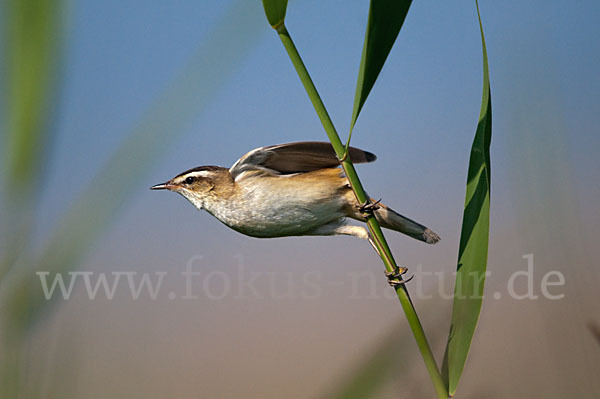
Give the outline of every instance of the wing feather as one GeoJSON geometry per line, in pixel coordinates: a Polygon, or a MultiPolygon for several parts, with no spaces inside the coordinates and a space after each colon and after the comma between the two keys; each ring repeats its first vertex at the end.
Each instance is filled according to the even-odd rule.
{"type": "MultiPolygon", "coordinates": [[[[229,169],[234,179],[242,173],[248,171],[256,171],[260,170],[276,174],[286,174],[303,173],[327,168],[331,168],[339,166],[339,161],[331,144],[326,142],[296,142],[257,148],[251,151],[246,154],[241,158],[229,169]]],[[[353,163],[363,163],[375,161],[376,157],[374,154],[350,146],[349,151],[349,156],[353,163]]]]}

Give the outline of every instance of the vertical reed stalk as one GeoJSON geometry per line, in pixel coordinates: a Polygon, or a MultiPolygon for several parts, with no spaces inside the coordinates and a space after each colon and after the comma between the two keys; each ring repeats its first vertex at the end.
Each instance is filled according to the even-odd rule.
{"type": "MultiPolygon", "coordinates": [[[[358,202],[363,204],[369,199],[359,179],[355,169],[349,157],[344,158],[345,148],[331,120],[312,80],[282,20],[278,25],[274,26],[302,82],[339,159],[344,159],[341,164],[358,202]]],[[[448,398],[448,392],[437,365],[424,331],[405,285],[403,284],[394,287],[422,356],[437,394],[439,398],[448,398]]],[[[372,237],[388,272],[394,272],[398,268],[378,222],[372,214],[367,214],[367,224],[372,237]]]]}

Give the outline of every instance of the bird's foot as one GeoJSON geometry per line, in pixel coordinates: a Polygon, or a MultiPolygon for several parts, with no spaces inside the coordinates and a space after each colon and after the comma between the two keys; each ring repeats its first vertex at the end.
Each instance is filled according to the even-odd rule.
{"type": "MultiPolygon", "coordinates": [[[[414,278],[414,275],[405,280],[401,277],[409,270],[405,267],[401,267],[395,266],[395,269],[391,272],[386,272],[385,274],[388,280],[389,285],[394,288],[400,285],[402,285],[410,281],[414,278]]],[[[381,257],[381,254],[370,233],[368,233],[368,240],[378,255],[381,257]]]]}
{"type": "Polygon", "coordinates": [[[414,275],[405,280],[401,277],[409,270],[405,267],[396,267],[395,271],[390,272],[386,272],[385,274],[388,280],[389,285],[394,288],[398,287],[397,286],[405,284],[413,279],[414,275]]]}
{"type": "Polygon", "coordinates": [[[381,208],[378,204],[382,201],[380,199],[372,203],[370,199],[368,199],[363,203],[357,206],[358,210],[363,214],[374,214],[372,213],[376,210],[381,208]]]}

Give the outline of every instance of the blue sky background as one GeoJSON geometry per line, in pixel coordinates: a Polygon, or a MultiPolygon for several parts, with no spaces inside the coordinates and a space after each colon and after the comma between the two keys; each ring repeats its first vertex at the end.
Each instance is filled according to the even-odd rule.
{"type": "MultiPolygon", "coordinates": [[[[80,267],[93,271],[166,271],[177,277],[192,256],[203,255],[202,272],[221,271],[234,278],[240,255],[246,269],[265,273],[322,271],[328,280],[347,272],[372,271],[384,292],[383,269],[367,243],[347,237],[258,240],[235,233],[175,195],[147,189],[191,167],[209,164],[228,166],[254,147],[292,141],[327,139],[278,37],[269,28],[259,1],[205,2],[82,1],[71,2],[66,17],[65,40],[52,154],[38,204],[37,246],[42,247],[64,214],[101,169],[115,161],[112,155],[133,134],[126,167],[137,168],[134,181],[107,186],[92,199],[101,203],[128,189],[128,195],[80,267]]],[[[488,292],[502,292],[511,273],[526,269],[524,254],[535,253],[537,285],[546,271],[561,270],[567,277],[565,301],[488,300],[484,305],[481,322],[461,388],[470,395],[562,397],[577,390],[583,396],[600,390],[586,364],[598,364],[585,324],[597,316],[597,236],[599,232],[598,135],[600,48],[598,2],[484,1],[480,4],[488,48],[493,110],[492,165],[492,201],[488,292]]],[[[328,288],[319,300],[179,301],[134,301],[124,295],[112,301],[88,301],[80,287],[78,299],[65,302],[46,318],[36,343],[50,341],[79,366],[79,381],[74,390],[92,397],[159,394],[184,396],[196,391],[236,396],[248,391],[268,398],[296,392],[300,397],[319,395],[398,323],[407,328],[393,297],[348,302],[348,286],[328,288]],[[225,369],[240,378],[236,387],[220,377],[225,369]],[[315,362],[329,371],[314,370],[315,362]]],[[[357,168],[368,192],[402,213],[433,228],[443,239],[434,248],[394,233],[386,234],[399,262],[413,269],[450,273],[455,267],[470,145],[474,135],[481,99],[481,46],[474,3],[417,1],[412,6],[398,39],[356,125],[352,145],[377,153],[378,162],[357,168]]],[[[347,136],[369,2],[321,1],[291,1],[286,23],[341,136],[347,136]]],[[[441,356],[451,301],[435,300],[416,302],[428,331],[443,331],[433,348],[441,356]]],[[[411,371],[417,380],[427,381],[421,362],[411,371]]],[[[180,290],[181,284],[173,277],[168,286],[180,290]]]]}

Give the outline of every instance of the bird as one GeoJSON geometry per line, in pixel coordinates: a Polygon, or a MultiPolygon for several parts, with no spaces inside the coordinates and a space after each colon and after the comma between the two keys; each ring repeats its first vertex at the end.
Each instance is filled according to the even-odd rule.
{"type": "MultiPolygon", "coordinates": [[[[430,229],[398,213],[379,201],[360,204],[354,194],[349,182],[340,166],[340,162],[331,144],[326,142],[306,141],[259,147],[245,154],[229,168],[214,166],[202,166],[184,171],[166,182],[152,186],[151,190],[167,190],[180,194],[199,210],[205,210],[228,227],[244,235],[261,238],[269,238],[295,236],[315,236],[348,235],[368,240],[373,244],[368,230],[361,226],[347,224],[347,219],[366,222],[366,212],[372,212],[381,227],[397,231],[428,244],[436,244],[441,238],[430,229]]],[[[375,161],[376,157],[373,153],[349,146],[348,154],[352,163],[367,163],[375,161]]]]}

